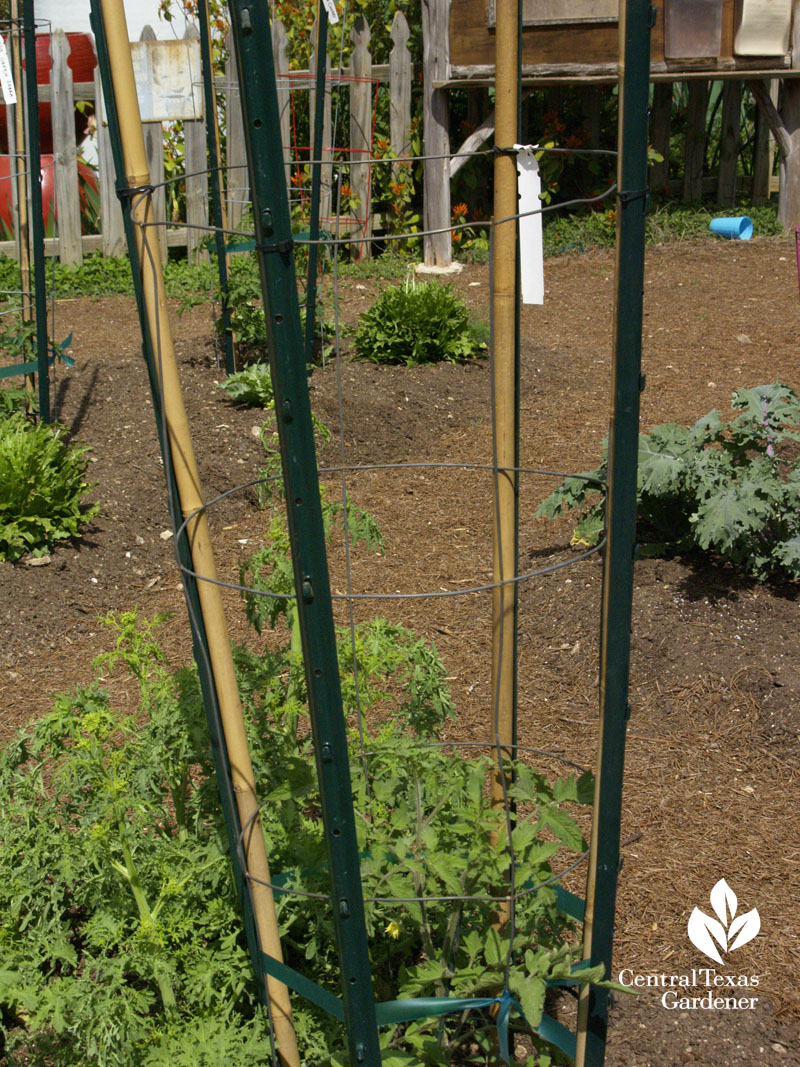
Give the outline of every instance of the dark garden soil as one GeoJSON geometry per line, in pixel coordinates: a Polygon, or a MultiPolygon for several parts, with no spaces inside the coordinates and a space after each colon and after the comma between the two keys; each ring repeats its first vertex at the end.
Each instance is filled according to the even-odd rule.
{"type": "MultiPolygon", "coordinates": [[[[619,888],[614,970],[638,974],[689,975],[709,962],[687,940],[687,919],[695,906],[710,912],[708,891],[723,876],[738,895],[740,912],[758,908],[762,932],[729,958],[724,974],[758,977],[754,1010],[686,1010],[661,1006],[661,989],[618,999],[611,1015],[609,1067],[800,1064],[797,1021],[800,1014],[800,832],[795,800],[800,769],[800,611],[796,586],[754,584],[740,575],[692,560],[642,560],[636,565],[631,692],[622,835],[626,844],[619,888]]],[[[164,487],[132,299],[59,302],[55,336],[74,331],[75,368],[57,381],[59,413],[77,441],[92,448],[89,473],[101,509],[80,543],[59,547],[48,560],[0,565],[0,738],[49,708],[51,694],[88,680],[91,660],[110,640],[98,617],[136,604],[144,613],[175,612],[162,637],[175,663],[189,656],[189,636],[169,529],[164,487]]],[[[715,406],[727,414],[733,389],[780,380],[798,389],[798,294],[793,241],[754,240],[746,244],[710,240],[649,251],[645,291],[643,428],[665,421],[692,422],[715,406]]],[[[546,304],[523,310],[521,465],[562,472],[594,468],[608,423],[612,346],[613,256],[594,253],[547,261],[546,304]]],[[[321,459],[326,466],[408,462],[480,465],[491,462],[488,364],[382,369],[346,359],[314,372],[310,385],[314,410],[335,433],[321,459]]],[[[350,579],[353,592],[454,591],[489,581],[491,484],[485,471],[461,466],[373,470],[348,475],[350,497],[375,515],[387,545],[382,557],[354,553],[350,579]]],[[[592,766],[596,745],[600,562],[596,557],[524,582],[520,598],[520,742],[592,766]]],[[[218,388],[211,309],[205,305],[175,319],[177,345],[194,439],[207,499],[256,477],[264,456],[257,437],[263,414],[234,406],[218,388]]],[[[450,737],[484,741],[490,696],[489,601],[484,595],[358,604],[357,616],[379,613],[421,631],[434,641],[445,662],[459,715],[450,737]]],[[[211,520],[221,577],[235,582],[239,561],[261,542],[267,520],[250,489],[213,505],[211,520]]],[[[536,504],[557,484],[552,477],[522,475],[522,565],[533,570],[570,557],[571,522],[535,519],[536,504]]],[[[488,319],[489,271],[472,265],[453,282],[479,314],[488,319]]],[[[379,283],[347,280],[340,288],[341,318],[348,324],[373,301],[379,283]]],[[[348,581],[341,545],[331,552],[332,588],[344,593],[348,581]]],[[[226,596],[233,633],[244,638],[246,626],[235,592],[226,596]]],[[[570,887],[580,892],[584,874],[578,871],[570,887]]],[[[335,493],[340,476],[322,475],[335,493]]]]}

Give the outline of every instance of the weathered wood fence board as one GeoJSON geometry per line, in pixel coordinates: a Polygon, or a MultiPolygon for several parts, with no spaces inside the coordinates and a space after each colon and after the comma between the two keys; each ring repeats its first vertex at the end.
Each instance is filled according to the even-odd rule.
{"type": "MultiPolygon", "coordinates": [[[[351,57],[350,72],[352,80],[350,87],[350,148],[351,158],[350,183],[356,203],[352,212],[354,218],[359,224],[357,228],[367,241],[371,235],[370,184],[370,167],[366,165],[372,153],[372,106],[371,55],[369,49],[371,34],[364,15],[359,15],[355,20],[351,36],[353,47],[351,57]]],[[[360,247],[361,256],[370,257],[370,244],[366,243],[360,247]]],[[[359,248],[354,245],[354,253],[358,254],[359,248]]]]}
{"type": "MultiPolygon", "coordinates": [[[[142,122],[146,154],[150,175],[150,181],[154,188],[152,199],[153,218],[148,220],[155,228],[162,262],[166,260],[167,253],[166,202],[166,191],[164,187],[165,170],[164,159],[164,136],[163,125],[160,121],[142,122]]],[[[140,41],[153,41],[157,39],[152,26],[144,26],[140,37],[140,41]]]]}
{"type": "Polygon", "coordinates": [[[52,63],[50,83],[53,100],[51,108],[54,148],[55,185],[56,207],[58,215],[61,261],[69,264],[82,263],[80,203],[77,162],[77,150],[74,117],[75,108],[73,86],[67,61],[70,49],[65,33],[58,28],[51,36],[51,51],[52,63]]]}
{"type": "MultiPolygon", "coordinates": [[[[331,76],[331,60],[329,55],[326,55],[326,76],[324,92],[321,164],[320,201],[320,217],[325,227],[331,216],[332,208],[332,165],[333,160],[332,141],[332,99],[331,76]]],[[[309,98],[310,127],[313,131],[313,117],[316,113],[316,93],[315,82],[312,82],[309,98]]],[[[308,71],[315,72],[317,68],[317,58],[316,51],[312,50],[308,71]]],[[[318,42],[316,20],[312,32],[312,41],[318,42]]]]}
{"type": "Polygon", "coordinates": [[[245,206],[249,196],[241,102],[233,45],[232,34],[229,34],[227,43],[229,51],[225,74],[225,108],[227,164],[226,181],[228,225],[234,231],[240,227],[245,206]]]}

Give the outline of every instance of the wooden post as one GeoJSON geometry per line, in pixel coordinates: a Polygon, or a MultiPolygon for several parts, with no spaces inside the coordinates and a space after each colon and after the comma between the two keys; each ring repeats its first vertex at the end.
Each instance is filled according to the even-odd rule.
{"type": "Polygon", "coordinates": [[[229,31],[227,43],[229,57],[226,63],[226,167],[227,213],[229,227],[234,230],[239,229],[245,205],[249,199],[249,187],[238,75],[234,53],[232,36],[229,31]]]}
{"type": "Polygon", "coordinates": [[[116,193],[115,178],[109,129],[105,121],[101,80],[98,66],[94,72],[97,127],[98,173],[100,205],[101,249],[103,256],[119,257],[125,254],[125,237],[123,217],[120,203],[116,193]]]}
{"type": "Polygon", "coordinates": [[[587,135],[586,146],[593,149],[600,148],[601,102],[601,88],[595,84],[581,85],[582,111],[585,118],[584,127],[587,135]]]}
{"type": "Polygon", "coordinates": [[[683,201],[696,201],[702,198],[702,184],[706,143],[706,117],[709,94],[709,82],[705,80],[691,80],[688,87],[688,102],[686,118],[686,136],[684,156],[683,201]]]}
{"type": "MultiPolygon", "coordinates": [[[[281,142],[286,170],[287,187],[291,190],[291,166],[292,158],[290,129],[291,107],[291,93],[289,79],[288,34],[282,21],[275,19],[272,24],[272,45],[279,113],[281,142]]],[[[327,143],[331,143],[329,137],[327,143]]]]}
{"type": "Polygon", "coordinates": [[[748,84],[758,103],[759,108],[773,135],[780,152],[780,184],[778,218],[786,229],[792,229],[800,223],[800,89],[792,84],[795,79],[784,79],[783,117],[777,110],[763,81],[753,81],[748,84]]]}
{"type": "Polygon", "coordinates": [[[722,207],[733,207],[736,199],[738,163],[741,139],[740,134],[740,116],[742,96],[742,83],[739,79],[725,82],[723,93],[717,204],[722,207]]]}
{"type": "MultiPolygon", "coordinates": [[[[399,158],[409,153],[410,147],[411,112],[411,59],[408,45],[409,37],[409,28],[405,16],[401,11],[397,11],[392,22],[391,35],[393,45],[390,55],[390,144],[392,152],[399,158]]],[[[400,172],[401,166],[398,162],[393,168],[396,177],[400,172]]]]}
{"type": "MultiPolygon", "coordinates": [[[[185,166],[186,179],[185,184],[187,236],[187,259],[191,262],[196,262],[200,255],[197,244],[206,236],[205,231],[194,227],[204,227],[208,225],[208,197],[207,152],[205,122],[201,116],[193,120],[184,122],[185,166]]],[[[185,39],[190,40],[199,39],[199,30],[192,24],[187,24],[185,39]]]]}
{"type": "Polygon", "coordinates": [[[650,170],[650,189],[661,190],[667,187],[669,179],[670,145],[673,86],[673,82],[659,82],[654,84],[651,118],[651,142],[655,151],[663,157],[663,161],[654,163],[650,170]]]}
{"type": "MultiPolygon", "coordinates": [[[[161,121],[150,121],[142,124],[151,182],[155,188],[153,195],[153,212],[151,218],[153,232],[157,238],[162,262],[167,260],[166,210],[166,190],[163,183],[165,179],[163,126],[161,121]]],[[[157,40],[156,35],[151,26],[147,25],[143,28],[140,38],[144,42],[157,40]]]]}
{"type": "MultiPolygon", "coordinates": [[[[425,230],[444,230],[451,225],[451,210],[449,172],[449,137],[448,90],[437,86],[446,81],[449,75],[449,0],[422,0],[423,60],[423,155],[433,157],[425,160],[423,192],[425,230]]],[[[449,267],[452,261],[452,242],[450,232],[439,232],[423,238],[425,266],[449,267]]],[[[505,57],[501,61],[505,65],[507,61],[505,57]]]]}
{"type": "MultiPolygon", "coordinates": [[[[795,78],[784,78],[782,84],[782,111],[783,123],[788,139],[787,150],[781,153],[781,157],[778,217],[785,229],[794,229],[800,222],[800,86],[795,78]]],[[[800,4],[795,0],[791,36],[792,65],[794,69],[800,68],[800,4]]]]}
{"type": "Polygon", "coordinates": [[[363,240],[351,246],[351,254],[358,259],[371,258],[370,236],[372,232],[370,194],[371,165],[369,161],[372,148],[372,121],[373,107],[372,60],[369,48],[371,33],[365,17],[360,14],[355,20],[351,36],[353,47],[350,63],[350,74],[353,80],[350,87],[350,185],[357,204],[352,211],[355,232],[360,231],[363,240]]]}
{"type": "MultiPolygon", "coordinates": [[[[760,106],[757,103],[755,123],[755,139],[753,159],[753,180],[751,197],[754,204],[761,204],[769,201],[771,193],[771,182],[774,166],[775,140],[771,133],[769,125],[760,106]]],[[[775,106],[777,103],[778,79],[765,79],[762,84],[775,106]]]]}
{"type": "MultiPolygon", "coordinates": [[[[516,572],[516,433],[516,274],[516,244],[518,203],[516,157],[502,152],[495,155],[492,250],[494,283],[492,364],[496,469],[493,498],[493,583],[501,583],[493,590],[492,657],[492,695],[488,736],[496,762],[491,783],[492,804],[502,810],[509,779],[503,762],[515,755],[514,684],[516,586],[511,584],[516,572]]],[[[496,0],[495,146],[505,150],[517,143],[518,135],[517,0],[496,0]]],[[[496,924],[502,930],[510,917],[510,905],[502,904],[497,907],[496,924]]]]}
{"type": "MultiPolygon", "coordinates": [[[[182,394],[164,287],[159,246],[152,228],[146,224],[153,218],[153,195],[133,196],[131,210],[139,261],[148,329],[158,355],[157,364],[158,384],[162,393],[167,446],[170,451],[182,513],[188,519],[186,531],[197,579],[197,587],[238,809],[256,926],[262,950],[280,961],[282,957],[275,906],[255,784],[227,626],[215,566],[207,518],[182,394]]],[[[128,184],[132,189],[150,184],[150,179],[122,0],[101,0],[128,184]]],[[[284,984],[268,978],[272,1020],[282,1067],[300,1067],[288,993],[284,984]]]]}
{"type": "MultiPolygon", "coordinates": [[[[332,191],[332,116],[331,63],[330,57],[326,52],[325,83],[323,101],[323,120],[320,183],[320,203],[319,214],[321,220],[329,220],[331,213],[332,191]]],[[[312,31],[312,39],[314,46],[311,55],[309,70],[312,74],[316,71],[317,58],[316,53],[316,43],[318,39],[316,19],[312,31]]],[[[309,125],[312,130],[316,106],[316,92],[315,83],[313,80],[309,100],[309,125]]]]}
{"type": "Polygon", "coordinates": [[[72,73],[67,63],[70,47],[63,29],[55,29],[51,36],[50,47],[52,62],[50,75],[54,165],[55,169],[55,180],[58,245],[60,262],[67,264],[82,264],[80,201],[74,114],[74,91],[72,73]]]}

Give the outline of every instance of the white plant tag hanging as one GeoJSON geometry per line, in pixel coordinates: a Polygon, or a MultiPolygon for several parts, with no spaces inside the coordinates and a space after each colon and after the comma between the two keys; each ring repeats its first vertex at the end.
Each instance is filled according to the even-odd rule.
{"type": "Polygon", "coordinates": [[[5,104],[12,105],[17,103],[17,97],[12,73],[6,46],[2,36],[0,36],[0,87],[2,87],[2,91],[5,104]]]}
{"type": "Polygon", "coordinates": [[[544,304],[543,247],[541,204],[541,180],[534,147],[515,145],[517,153],[517,163],[519,206],[519,238],[521,274],[522,304],[544,304]]]}
{"type": "Polygon", "coordinates": [[[335,0],[323,0],[330,24],[334,25],[339,22],[339,16],[336,7],[335,0]]]}

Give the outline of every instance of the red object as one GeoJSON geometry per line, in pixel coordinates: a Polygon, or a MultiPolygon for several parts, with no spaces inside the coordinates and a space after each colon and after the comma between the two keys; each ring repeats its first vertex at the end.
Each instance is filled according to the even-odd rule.
{"type": "MultiPolygon", "coordinates": [[[[0,235],[1,239],[10,239],[13,235],[12,189],[13,171],[11,157],[6,154],[0,156],[0,227],[4,232],[0,235]]],[[[55,191],[55,178],[54,155],[41,155],[42,197],[42,212],[46,228],[58,216],[54,197],[55,191]]],[[[79,193],[82,203],[86,197],[81,185],[88,185],[97,193],[97,183],[94,171],[85,164],[78,162],[79,181],[79,193]]]]}
{"type": "MultiPolygon", "coordinates": [[[[70,51],[67,62],[72,72],[74,82],[88,82],[93,80],[95,67],[97,63],[91,36],[85,33],[67,33],[66,37],[70,47],[70,51]]],[[[36,35],[36,53],[37,85],[45,85],[49,83],[52,60],[50,54],[50,34],[36,35]]],[[[50,155],[53,151],[53,139],[51,125],[51,108],[49,103],[39,103],[39,114],[40,152],[50,155]]],[[[86,135],[89,118],[93,111],[93,107],[88,107],[84,113],[76,111],[75,118],[76,140],[80,143],[86,135]]],[[[0,152],[5,154],[9,152],[5,108],[0,108],[0,152]]]]}

